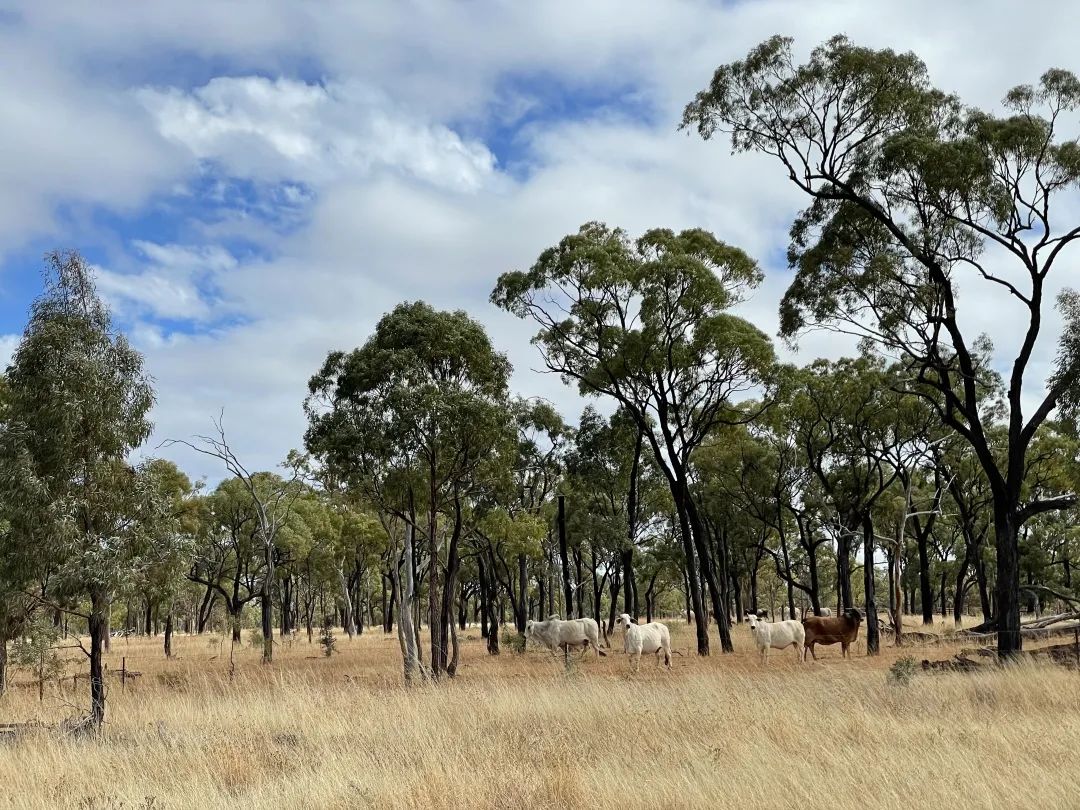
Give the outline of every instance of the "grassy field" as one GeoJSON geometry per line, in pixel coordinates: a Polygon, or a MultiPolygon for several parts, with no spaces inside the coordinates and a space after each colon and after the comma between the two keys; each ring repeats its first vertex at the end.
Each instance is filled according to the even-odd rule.
{"type": "MultiPolygon", "coordinates": [[[[44,727],[0,746],[0,808],[308,808],[540,808],[893,807],[1064,808],[1080,806],[1075,769],[1080,742],[1080,674],[1066,669],[1025,666],[978,675],[918,673],[908,687],[887,683],[887,668],[901,655],[946,659],[960,648],[952,644],[923,645],[867,659],[863,645],[852,659],[842,660],[838,647],[820,648],[817,664],[798,665],[793,652],[775,652],[767,669],[758,664],[745,626],[735,628],[736,655],[705,658],[676,654],[671,674],[657,670],[650,659],[631,677],[625,655],[587,656],[569,674],[546,652],[488,657],[475,628],[467,630],[460,677],[440,686],[401,687],[398,642],[377,632],[337,641],[341,653],[327,660],[303,640],[279,646],[273,667],[262,666],[255,648],[238,648],[236,681],[227,680],[228,645],[214,638],[177,636],[173,661],[164,661],[158,639],[116,639],[108,659],[110,671],[122,661],[144,674],[123,692],[111,677],[105,741],[67,738],[44,727]]],[[[50,688],[40,704],[36,689],[16,687],[0,703],[0,721],[58,721],[84,710],[86,685],[75,692],[50,688]]],[[[684,624],[672,621],[676,646],[686,653],[692,637],[684,624]]]]}

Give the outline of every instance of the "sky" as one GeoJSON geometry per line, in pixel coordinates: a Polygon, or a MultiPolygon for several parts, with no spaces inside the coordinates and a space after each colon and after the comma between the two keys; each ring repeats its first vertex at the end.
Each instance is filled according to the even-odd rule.
{"type": "MultiPolygon", "coordinates": [[[[585,403],[554,376],[540,373],[530,325],[492,307],[487,298],[499,273],[530,266],[540,252],[591,219],[638,233],[652,227],[703,227],[758,258],[766,281],[741,312],[772,336],[777,330],[777,306],[791,276],[784,259],[788,229],[803,200],[771,161],[676,131],[682,109],[716,69],[777,32],[795,37],[799,56],[837,32],[866,45],[916,51],[939,87],[990,110],[1015,84],[1035,82],[1049,66],[1080,71],[1074,33],[1080,2],[1030,2],[1019,15],[1014,3],[830,0],[518,2],[514,0],[320,2],[190,0],[170,4],[0,0],[0,357],[6,364],[41,286],[42,255],[53,248],[76,248],[97,268],[100,290],[145,360],[156,386],[155,433],[146,451],[174,459],[194,477],[222,478],[214,461],[160,442],[208,432],[220,412],[232,446],[250,468],[271,468],[302,443],[306,382],[329,352],[361,346],[381,315],[403,300],[425,299],[440,309],[463,309],[483,324],[514,365],[513,392],[550,399],[573,421],[585,403]]],[[[962,316],[973,330],[991,334],[1001,364],[1018,343],[1015,303],[977,287],[961,289],[962,316]]],[[[798,363],[852,352],[851,343],[816,332],[780,354],[798,363]]],[[[1055,351],[1057,320],[1052,316],[1037,352],[1027,399],[1037,397],[1055,351]]],[[[1068,285],[1072,258],[1053,283],[1068,285]]]]}

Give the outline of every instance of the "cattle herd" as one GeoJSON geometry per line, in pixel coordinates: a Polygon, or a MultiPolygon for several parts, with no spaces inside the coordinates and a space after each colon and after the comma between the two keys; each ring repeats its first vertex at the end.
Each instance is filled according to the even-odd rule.
{"type": "MultiPolygon", "coordinates": [[[[856,609],[845,609],[840,616],[833,617],[829,609],[822,609],[819,615],[805,616],[800,620],[791,618],[769,623],[767,611],[746,614],[752,637],[764,664],[768,663],[769,650],[794,647],[799,661],[804,663],[807,650],[816,661],[815,645],[841,644],[842,656],[847,657],[850,646],[857,638],[863,615],[856,609]]],[[[609,644],[603,625],[590,618],[564,620],[555,615],[543,621],[527,621],[525,641],[541,644],[553,654],[561,649],[567,658],[571,649],[580,649],[582,656],[590,647],[600,656],[606,655],[599,641],[609,644]]],[[[655,654],[657,665],[671,669],[671,644],[669,627],[659,622],[639,624],[624,612],[615,620],[615,627],[622,631],[624,652],[630,656],[630,668],[637,672],[642,654],[655,654]]]]}

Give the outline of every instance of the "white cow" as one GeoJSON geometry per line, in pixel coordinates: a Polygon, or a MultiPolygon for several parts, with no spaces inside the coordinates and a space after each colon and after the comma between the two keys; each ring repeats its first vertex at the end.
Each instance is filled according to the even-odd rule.
{"type": "Polygon", "coordinates": [[[555,650],[561,648],[566,655],[571,647],[582,647],[582,654],[590,647],[596,651],[599,656],[607,656],[599,645],[599,627],[596,621],[590,618],[563,620],[557,616],[553,616],[544,621],[528,620],[525,635],[526,641],[535,641],[543,644],[554,654],[555,650]]]}
{"type": "Polygon", "coordinates": [[[669,627],[659,622],[653,622],[643,625],[635,624],[629,615],[625,613],[616,618],[616,626],[622,630],[624,635],[624,651],[631,656],[631,666],[634,671],[638,670],[642,653],[656,654],[657,665],[660,666],[660,652],[664,653],[664,666],[671,670],[671,648],[669,627]]]}
{"type": "Polygon", "coordinates": [[[767,664],[770,649],[783,649],[791,646],[795,647],[799,660],[802,660],[805,638],[805,631],[801,621],[787,620],[775,623],[768,623],[755,615],[748,613],[747,618],[755,644],[761,655],[762,663],[767,664]]]}

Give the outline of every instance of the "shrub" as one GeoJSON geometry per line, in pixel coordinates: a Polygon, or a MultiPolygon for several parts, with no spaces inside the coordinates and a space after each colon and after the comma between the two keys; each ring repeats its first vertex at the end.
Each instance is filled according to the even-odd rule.
{"type": "Polygon", "coordinates": [[[508,628],[504,628],[500,640],[502,646],[517,654],[524,654],[526,647],[526,640],[524,635],[508,628]]]}
{"type": "Polygon", "coordinates": [[[887,678],[889,683],[900,686],[905,686],[911,683],[916,673],[916,663],[915,658],[909,655],[900,658],[893,663],[889,670],[887,678]]]}

